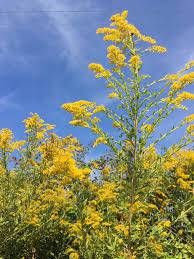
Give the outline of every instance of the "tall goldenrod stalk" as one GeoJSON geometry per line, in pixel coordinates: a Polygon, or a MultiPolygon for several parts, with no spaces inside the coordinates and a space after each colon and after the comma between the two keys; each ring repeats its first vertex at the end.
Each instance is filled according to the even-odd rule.
{"type": "MultiPolygon", "coordinates": [[[[111,22],[110,27],[98,28],[97,34],[104,34],[104,41],[112,42],[107,49],[107,58],[109,62],[109,69],[100,64],[94,63],[89,64],[89,69],[93,71],[96,78],[104,78],[107,84],[107,88],[113,91],[109,93],[108,97],[117,101],[118,105],[115,110],[102,105],[98,106],[94,102],[82,101],[65,104],[62,107],[73,115],[73,119],[70,123],[76,126],[82,126],[90,129],[99,136],[94,143],[94,147],[101,143],[109,146],[117,158],[125,164],[120,181],[124,183],[126,196],[124,200],[128,200],[129,210],[126,217],[128,220],[128,251],[131,257],[133,253],[132,230],[132,223],[135,212],[135,206],[145,198],[139,198],[147,180],[144,165],[144,157],[150,152],[155,152],[155,146],[174,132],[187,124],[187,129],[184,135],[174,147],[177,151],[181,148],[186,146],[193,141],[193,126],[189,125],[194,119],[192,115],[179,123],[158,136],[157,129],[160,124],[177,109],[187,109],[183,102],[194,99],[194,94],[182,90],[188,85],[194,83],[194,72],[185,73],[194,66],[193,60],[186,64],[185,68],[179,71],[175,74],[169,74],[157,80],[151,81],[151,76],[141,72],[144,55],[152,53],[166,53],[166,48],[155,44],[156,40],[151,37],[143,35],[136,27],[127,21],[128,11],[122,11],[124,12],[113,15],[110,20],[111,22]],[[113,127],[118,129],[120,133],[118,138],[106,132],[99,126],[100,120],[95,114],[102,111],[112,122],[113,127]],[[154,84],[158,84],[158,90],[153,88],[154,84]]],[[[162,161],[159,156],[155,165],[158,169],[158,163],[162,161]]],[[[154,164],[150,171],[154,173],[154,164]]],[[[168,152],[168,158],[171,154],[168,152]]]]}

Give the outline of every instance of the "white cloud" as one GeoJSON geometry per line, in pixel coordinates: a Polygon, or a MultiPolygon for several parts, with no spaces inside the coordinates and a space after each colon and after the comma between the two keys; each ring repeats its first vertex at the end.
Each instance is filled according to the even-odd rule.
{"type": "Polygon", "coordinates": [[[79,2],[71,1],[65,0],[67,1],[50,0],[44,1],[46,0],[37,0],[40,4],[42,10],[54,10],[58,11],[61,10],[65,11],[64,13],[54,12],[48,12],[47,15],[49,20],[51,24],[51,28],[55,33],[57,37],[56,39],[60,45],[61,49],[61,54],[67,57],[74,65],[79,64],[82,60],[83,62],[84,54],[83,48],[86,49],[88,39],[84,39],[84,37],[81,32],[83,28],[81,27],[81,23],[85,17],[85,13],[77,13],[72,11],[81,11],[81,12],[85,10],[87,12],[90,5],[90,1],[83,1],[79,2]]]}
{"type": "MultiPolygon", "coordinates": [[[[20,29],[23,28],[28,29],[28,33],[35,32],[35,36],[39,40],[44,40],[47,47],[50,42],[49,49],[51,45],[50,53],[54,52],[59,53],[59,57],[65,57],[72,65],[79,65],[84,60],[85,52],[89,43],[87,38],[81,33],[86,30],[88,25],[84,24],[85,28],[81,27],[85,20],[88,21],[88,14],[87,17],[84,13],[76,13],[70,11],[89,11],[92,4],[91,0],[80,1],[60,0],[36,0],[32,2],[28,0],[20,1],[19,0],[11,1],[3,0],[0,4],[0,10],[9,11],[13,11],[13,13],[0,14],[0,31],[2,36],[0,42],[0,62],[2,65],[7,59],[9,64],[12,60],[17,66],[19,62],[24,67],[30,62],[36,62],[39,60],[41,53],[33,56],[30,52],[28,53],[24,52],[23,45],[27,44],[25,37],[20,29]],[[48,11],[48,12],[26,14],[21,11],[48,11]],[[68,11],[63,13],[52,11],[62,11],[60,10],[68,11]],[[1,26],[1,24],[5,24],[5,26],[1,26]],[[41,27],[38,27],[39,23],[41,27]]],[[[36,39],[33,40],[36,44],[36,39]]]]}
{"type": "MultiPolygon", "coordinates": [[[[78,42],[79,42],[77,35],[76,29],[72,26],[72,16],[67,13],[62,13],[48,12],[48,18],[50,19],[53,26],[61,40],[61,44],[63,44],[68,50],[69,54],[74,56],[75,54],[79,52],[79,46],[78,42]]],[[[40,4],[41,5],[43,10],[66,10],[71,9],[71,5],[64,3],[56,1],[49,1],[39,0],[40,4]]]]}
{"type": "Polygon", "coordinates": [[[19,109],[20,107],[20,105],[16,103],[13,99],[14,99],[14,92],[10,93],[10,94],[0,97],[0,112],[4,111],[4,110],[12,108],[11,109],[15,108],[13,109],[19,109]]]}

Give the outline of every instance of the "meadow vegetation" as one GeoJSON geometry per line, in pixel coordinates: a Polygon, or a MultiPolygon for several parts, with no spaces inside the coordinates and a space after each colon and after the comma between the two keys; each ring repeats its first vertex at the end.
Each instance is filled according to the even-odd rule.
{"type": "Polygon", "coordinates": [[[63,104],[62,108],[73,116],[69,123],[75,127],[83,127],[92,132],[95,138],[92,149],[103,144],[107,151],[99,159],[88,161],[84,159],[85,149],[74,136],[58,136],[55,132],[55,126],[48,124],[36,114],[32,114],[24,121],[25,129],[25,139],[17,142],[11,129],[0,129],[0,256],[5,259],[50,258],[91,259],[95,258],[106,259],[164,258],[169,259],[193,258],[192,243],[192,213],[194,154],[192,147],[194,132],[194,116],[187,108],[187,101],[194,100],[194,94],[185,89],[194,82],[194,61],[190,61],[180,70],[156,80],[151,75],[142,73],[144,56],[166,53],[166,48],[157,44],[155,39],[142,33],[127,20],[127,10],[111,16],[109,27],[99,28],[96,34],[102,34],[104,41],[109,43],[107,50],[107,66],[93,62],[89,66],[95,77],[103,79],[108,92],[108,98],[115,99],[113,108],[83,100],[63,104]],[[170,118],[177,109],[187,115],[182,119],[176,118],[176,124],[170,129],[167,124],[161,133],[159,126],[170,118]],[[178,142],[165,148],[161,148],[164,140],[173,136],[177,132],[184,132],[180,137],[178,142]],[[103,127],[103,121],[109,122],[114,130],[109,131],[103,127]]]}

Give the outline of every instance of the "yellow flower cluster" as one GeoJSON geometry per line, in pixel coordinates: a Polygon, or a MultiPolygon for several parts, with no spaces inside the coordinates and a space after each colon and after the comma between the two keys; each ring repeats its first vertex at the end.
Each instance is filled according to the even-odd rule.
{"type": "Polygon", "coordinates": [[[184,118],[186,119],[184,119],[186,123],[189,123],[194,121],[194,114],[192,114],[186,117],[184,118]]]}
{"type": "Polygon", "coordinates": [[[90,63],[92,64],[89,64],[88,68],[95,73],[95,77],[98,78],[102,78],[100,77],[105,78],[106,78],[106,79],[110,77],[111,76],[111,72],[108,70],[104,69],[104,67],[100,64],[94,63],[90,63]]]}
{"type": "Polygon", "coordinates": [[[122,224],[119,224],[115,226],[115,230],[120,233],[121,233],[126,236],[128,236],[129,232],[129,227],[122,224]]]}
{"type": "Polygon", "coordinates": [[[177,168],[176,172],[176,176],[181,178],[183,179],[187,179],[191,176],[189,174],[185,174],[184,170],[182,169],[184,168],[179,167],[181,168],[177,168]]]}
{"type": "Polygon", "coordinates": [[[192,124],[187,127],[187,132],[192,136],[194,136],[194,124],[192,124]]]}
{"type": "Polygon", "coordinates": [[[194,81],[194,72],[190,72],[190,73],[184,75],[179,79],[182,85],[188,84],[192,84],[194,81]]]}
{"type": "Polygon", "coordinates": [[[165,228],[169,228],[171,226],[171,222],[169,220],[165,220],[160,222],[159,221],[158,226],[160,226],[165,228]]]}
{"type": "MultiPolygon", "coordinates": [[[[43,174],[52,176],[56,175],[61,177],[61,181],[65,184],[72,181],[73,179],[78,180],[84,180],[86,176],[90,174],[90,169],[88,168],[78,168],[76,164],[76,162],[73,157],[73,151],[78,149],[77,148],[77,147],[72,148],[72,140],[68,137],[69,142],[69,146],[63,146],[68,143],[66,139],[62,139],[55,137],[54,139],[52,138],[41,144],[40,148],[39,146],[39,151],[43,160],[45,165],[45,169],[42,172],[43,174]]],[[[74,142],[75,144],[75,139],[74,142]]]]}
{"type": "Polygon", "coordinates": [[[189,92],[181,92],[183,93],[180,93],[174,98],[171,97],[163,98],[162,101],[170,104],[174,104],[177,108],[181,108],[186,109],[186,107],[185,106],[181,106],[183,101],[190,100],[194,100],[194,94],[193,94],[189,92]]]}
{"type": "Polygon", "coordinates": [[[34,113],[31,113],[31,117],[28,118],[23,121],[25,124],[25,126],[27,129],[35,127],[40,128],[42,128],[44,124],[44,120],[40,118],[38,114],[36,113],[32,114],[34,113]]]}
{"type": "Polygon", "coordinates": [[[94,141],[93,146],[94,147],[98,146],[100,144],[107,144],[107,141],[105,137],[99,137],[94,141]]]}
{"type": "Polygon", "coordinates": [[[154,125],[150,124],[144,124],[141,128],[141,130],[146,132],[149,133],[153,132],[154,128],[154,125]]]}
{"type": "Polygon", "coordinates": [[[122,123],[118,121],[114,121],[112,124],[113,127],[117,128],[121,128],[122,127],[122,123]]]}
{"type": "Polygon", "coordinates": [[[62,108],[73,115],[76,118],[91,117],[92,115],[92,113],[90,111],[95,108],[95,104],[96,103],[83,100],[81,100],[76,102],[70,103],[66,103],[62,105],[62,108]]]}
{"type": "Polygon", "coordinates": [[[86,215],[85,220],[85,224],[88,225],[89,225],[94,229],[98,228],[103,220],[102,215],[101,213],[97,211],[94,207],[88,206],[85,209],[85,213],[86,215]]]}
{"type": "Polygon", "coordinates": [[[114,66],[120,67],[125,65],[125,61],[126,57],[125,56],[119,48],[113,45],[110,45],[107,49],[108,52],[107,57],[109,59],[110,63],[116,65],[114,66]]]}
{"type": "Polygon", "coordinates": [[[79,259],[80,258],[78,253],[77,252],[73,252],[69,254],[69,259],[79,259]]]}
{"type": "Polygon", "coordinates": [[[89,63],[89,69],[95,73],[101,73],[105,70],[103,66],[100,64],[95,63],[91,63],[90,65],[89,63]]]}
{"type": "Polygon", "coordinates": [[[6,152],[10,152],[10,153],[14,151],[15,150],[17,150],[25,144],[25,141],[13,141],[13,134],[11,130],[4,128],[6,129],[1,129],[0,132],[0,149],[3,149],[5,153],[6,152]]]}
{"type": "Polygon", "coordinates": [[[127,20],[128,12],[126,10],[121,13],[116,14],[114,15],[110,18],[111,22],[112,22],[110,26],[114,28],[110,28],[106,27],[97,29],[96,33],[99,34],[104,34],[104,41],[112,41],[116,43],[121,43],[125,44],[129,42],[132,37],[135,36],[139,39],[145,42],[147,42],[151,44],[155,44],[156,42],[156,40],[148,36],[142,35],[138,29],[132,24],[129,24],[127,20]]]}
{"type": "Polygon", "coordinates": [[[194,100],[194,94],[193,94],[189,92],[183,92],[177,95],[177,96],[173,101],[174,104],[180,105],[183,101],[188,100],[194,100]]]}
{"type": "Polygon", "coordinates": [[[141,59],[139,55],[132,55],[132,56],[129,61],[129,65],[132,69],[136,71],[140,69],[138,68],[140,68],[142,63],[141,59]]]}
{"type": "Polygon", "coordinates": [[[182,189],[188,190],[192,191],[192,186],[194,182],[194,181],[185,181],[185,179],[183,178],[179,178],[177,181],[177,182],[180,186],[182,189]]]}
{"type": "Polygon", "coordinates": [[[151,145],[145,149],[143,155],[142,159],[143,161],[143,165],[144,169],[149,169],[153,164],[156,161],[157,157],[157,153],[156,148],[152,145],[151,145]]]}
{"type": "Polygon", "coordinates": [[[114,183],[109,182],[105,182],[102,187],[98,190],[97,195],[97,196],[101,202],[106,201],[110,201],[115,199],[117,195],[116,190],[115,192],[116,186],[116,184],[114,183]]]}
{"type": "Polygon", "coordinates": [[[179,78],[178,74],[167,74],[166,76],[161,79],[163,80],[167,80],[171,82],[173,82],[179,79],[179,78]]]}
{"type": "Polygon", "coordinates": [[[31,116],[25,120],[23,121],[25,125],[26,131],[24,132],[29,133],[36,134],[36,138],[39,139],[43,139],[45,135],[48,131],[52,130],[56,127],[55,126],[50,124],[46,124],[43,119],[41,119],[37,113],[31,113],[31,116]]]}
{"type": "Polygon", "coordinates": [[[76,102],[70,103],[66,103],[62,105],[62,108],[73,115],[73,119],[68,123],[75,126],[82,126],[80,127],[90,128],[92,123],[93,126],[95,123],[95,125],[100,122],[100,119],[97,117],[93,117],[94,114],[105,111],[105,107],[102,105],[97,106],[95,102],[92,102],[81,100],[76,102]]]}
{"type": "Polygon", "coordinates": [[[194,164],[194,151],[192,150],[184,150],[180,151],[175,155],[168,160],[170,161],[166,161],[163,166],[167,170],[175,170],[175,176],[177,179],[177,183],[180,187],[181,188],[187,191],[192,191],[192,187],[193,181],[191,180],[192,174],[192,169],[190,172],[189,170],[194,164]]]}
{"type": "Polygon", "coordinates": [[[74,126],[79,126],[87,128],[89,128],[89,123],[85,121],[81,120],[73,120],[68,123],[74,126]]]}
{"type": "Polygon", "coordinates": [[[148,210],[148,206],[142,202],[138,200],[135,201],[135,202],[131,204],[130,202],[128,205],[130,209],[133,214],[136,213],[141,213],[141,212],[145,214],[147,214],[148,210]]]}
{"type": "Polygon", "coordinates": [[[186,85],[191,84],[194,82],[194,72],[190,72],[190,73],[184,75],[177,80],[179,81],[174,82],[171,87],[171,89],[175,90],[179,90],[183,89],[186,85]]]}
{"type": "Polygon", "coordinates": [[[168,50],[166,48],[161,46],[155,45],[147,49],[151,52],[162,53],[164,53],[168,50]]]}
{"type": "Polygon", "coordinates": [[[107,96],[111,99],[116,98],[118,98],[118,94],[114,92],[111,93],[107,96]]]}
{"type": "Polygon", "coordinates": [[[143,41],[147,42],[151,44],[155,44],[156,42],[156,40],[151,37],[143,35],[139,35],[141,36],[139,38],[143,41]]]}

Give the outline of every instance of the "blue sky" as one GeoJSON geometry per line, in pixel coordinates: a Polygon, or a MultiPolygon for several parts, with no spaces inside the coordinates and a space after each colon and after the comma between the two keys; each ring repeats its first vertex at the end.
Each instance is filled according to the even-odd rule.
{"type": "MultiPolygon", "coordinates": [[[[108,0],[36,0],[32,1],[26,0],[0,0],[0,11],[20,11],[9,13],[0,13],[0,30],[1,34],[0,45],[0,128],[10,127],[18,138],[22,137],[23,127],[21,121],[28,116],[30,112],[37,112],[49,123],[57,125],[57,132],[62,135],[67,135],[71,132],[78,137],[84,144],[91,140],[90,136],[86,130],[75,129],[68,124],[69,116],[59,108],[62,103],[75,101],[81,99],[96,101],[100,104],[106,104],[106,91],[102,81],[95,80],[92,74],[87,67],[90,62],[97,62],[105,64],[106,49],[101,37],[95,34],[96,29],[107,25],[111,15],[125,9],[129,10],[129,21],[134,24],[143,32],[156,38],[161,45],[165,45],[168,49],[168,53],[163,56],[154,55],[150,58],[147,67],[155,79],[169,72],[175,72],[188,61],[194,58],[194,0],[122,0],[118,1],[108,0]],[[62,13],[49,12],[23,14],[21,11],[55,11],[87,11],[79,13],[70,12],[62,13]]],[[[171,122],[178,118],[182,118],[182,113],[178,112],[171,118],[171,122]]]]}

